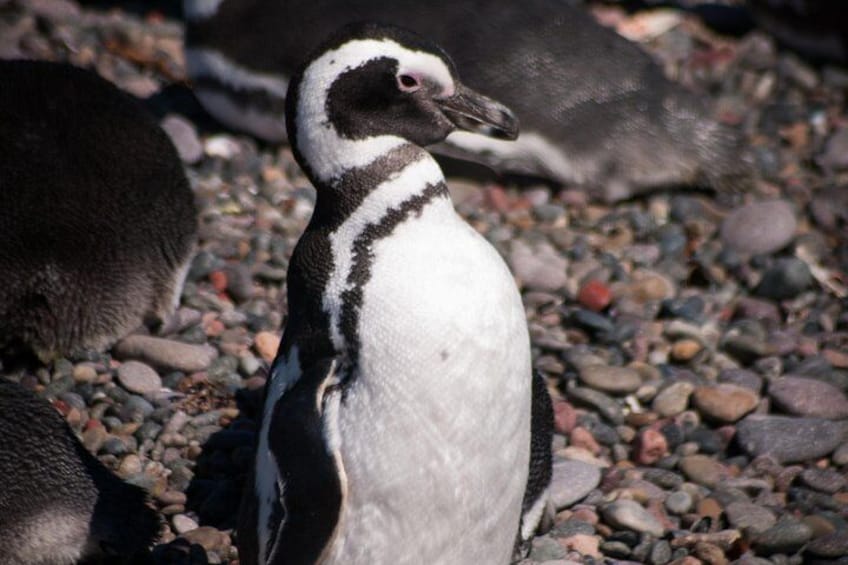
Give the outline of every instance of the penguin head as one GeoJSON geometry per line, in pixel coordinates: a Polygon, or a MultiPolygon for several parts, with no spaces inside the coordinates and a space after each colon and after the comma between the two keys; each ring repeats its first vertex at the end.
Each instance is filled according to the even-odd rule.
{"type": "Polygon", "coordinates": [[[449,56],[439,47],[412,33],[395,27],[367,23],[347,25],[316,51],[290,82],[287,98],[286,119],[289,139],[302,166],[318,180],[331,180],[354,160],[349,153],[366,155],[384,152],[404,142],[425,146],[442,141],[452,132],[459,129],[502,139],[515,139],[518,134],[518,121],[510,110],[497,102],[463,85],[449,56]]]}

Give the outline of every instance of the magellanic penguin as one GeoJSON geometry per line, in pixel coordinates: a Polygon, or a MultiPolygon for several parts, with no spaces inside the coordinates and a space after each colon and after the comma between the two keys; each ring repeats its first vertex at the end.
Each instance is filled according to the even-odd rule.
{"type": "Polygon", "coordinates": [[[76,563],[83,559],[109,558],[141,559],[158,535],[159,521],[153,509],[147,505],[147,495],[142,489],[122,481],[86,450],[60,415],[48,402],[16,383],[0,376],[0,474],[2,481],[0,492],[0,562],[9,565],[60,565],[76,563]]]}
{"type": "MultiPolygon", "coordinates": [[[[289,317],[267,387],[253,480],[245,493],[238,532],[240,558],[244,564],[503,564],[509,562],[519,529],[530,533],[541,515],[550,469],[531,469],[531,358],[525,314],[514,280],[498,252],[455,213],[439,166],[423,147],[443,139],[455,129],[471,130],[507,140],[517,136],[517,121],[506,107],[463,86],[449,57],[437,47],[408,32],[372,24],[347,26],[319,49],[289,85],[286,116],[288,132],[295,157],[318,191],[314,213],[292,256],[288,277],[289,317]]],[[[550,427],[547,393],[538,398],[542,416],[536,429],[543,436],[550,427]]],[[[546,444],[534,464],[550,466],[550,440],[546,444]]]]}
{"type": "Polygon", "coordinates": [[[67,65],[32,61],[0,61],[0,210],[0,270],[4,278],[0,290],[0,348],[29,348],[43,360],[85,349],[102,349],[140,325],[145,318],[165,320],[177,303],[194,246],[196,227],[194,199],[172,142],[137,101],[93,73],[67,65]]]}
{"type": "Polygon", "coordinates": [[[615,200],[666,185],[707,185],[719,190],[743,190],[750,184],[752,168],[745,158],[740,133],[714,121],[701,99],[666,79],[658,65],[638,47],[596,22],[582,9],[559,0],[355,0],[183,0],[187,20],[186,51],[187,72],[204,107],[224,124],[270,141],[284,140],[283,101],[289,76],[315,42],[344,23],[368,19],[407,27],[439,44],[452,54],[468,85],[503,102],[515,111],[523,126],[518,141],[497,140],[467,132],[455,132],[434,151],[481,162],[499,171],[544,177],[557,182],[582,185],[601,198],[615,200]]]}
{"type": "Polygon", "coordinates": [[[815,60],[848,64],[848,5],[842,0],[747,0],[757,24],[773,35],[783,44],[815,60]]]}

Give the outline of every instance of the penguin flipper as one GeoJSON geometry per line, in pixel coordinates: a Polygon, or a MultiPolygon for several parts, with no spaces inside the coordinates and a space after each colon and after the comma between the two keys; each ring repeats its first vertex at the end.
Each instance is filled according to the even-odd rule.
{"type": "Polygon", "coordinates": [[[529,473],[522,506],[522,513],[516,546],[517,553],[523,553],[522,548],[530,541],[537,530],[550,520],[552,512],[548,498],[548,490],[552,475],[552,458],[551,445],[553,433],[553,407],[544,377],[538,371],[534,371],[532,378],[531,423],[531,443],[529,473]]]}
{"type": "Polygon", "coordinates": [[[305,368],[297,381],[278,401],[273,412],[269,430],[269,447],[278,466],[281,486],[280,495],[284,515],[270,544],[268,563],[279,561],[294,565],[316,563],[332,539],[341,512],[342,498],[342,483],[338,457],[325,432],[325,407],[329,405],[328,396],[338,396],[336,369],[338,365],[336,358],[322,358],[305,368]]]}

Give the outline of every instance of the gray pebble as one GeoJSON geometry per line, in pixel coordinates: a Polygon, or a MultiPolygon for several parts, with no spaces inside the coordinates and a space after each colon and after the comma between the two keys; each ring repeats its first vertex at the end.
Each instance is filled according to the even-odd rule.
{"type": "Polygon", "coordinates": [[[845,435],[846,426],[841,423],[817,418],[800,418],[754,414],[748,416],[737,424],[737,438],[739,445],[751,456],[769,455],[783,463],[803,461],[824,456],[830,453],[842,442],[845,435]]]}
{"type": "Polygon", "coordinates": [[[203,147],[198,137],[197,132],[193,124],[182,117],[178,115],[170,114],[165,117],[159,125],[168,135],[176,148],[181,160],[186,163],[194,163],[200,160],[203,155],[203,147]]]}
{"type": "Polygon", "coordinates": [[[641,384],[641,379],[638,372],[631,368],[601,365],[590,365],[581,368],[578,373],[580,379],[585,384],[595,389],[598,389],[608,393],[620,394],[633,392],[638,389],[641,384]]]}
{"type": "Polygon", "coordinates": [[[848,556],[848,528],[843,528],[818,538],[809,543],[806,548],[806,553],[814,556],[826,558],[838,558],[848,556]]]}
{"type": "Polygon", "coordinates": [[[813,279],[809,268],[805,262],[793,257],[794,258],[781,258],[770,268],[764,273],[763,277],[755,291],[758,295],[777,300],[792,299],[811,286],[813,279]]]}
{"type": "Polygon", "coordinates": [[[691,495],[684,491],[675,491],[668,496],[665,501],[665,507],[671,514],[680,515],[688,513],[691,509],[693,504],[693,500],[691,495]]]}
{"type": "Polygon", "coordinates": [[[728,521],[731,526],[744,532],[749,532],[754,535],[758,535],[764,532],[776,524],[777,520],[773,512],[762,506],[753,503],[745,502],[732,502],[726,506],[725,511],[728,521]]]}
{"type": "Polygon", "coordinates": [[[601,479],[601,472],[597,466],[579,461],[566,460],[554,462],[550,491],[551,502],[557,510],[564,509],[581,500],[591,491],[597,487],[601,479]]]}
{"type": "Polygon", "coordinates": [[[727,216],[722,224],[720,235],[723,242],[732,249],[738,252],[752,255],[773,253],[783,248],[792,240],[797,224],[794,210],[788,202],[781,200],[771,200],[751,203],[736,210],[727,216]]]}
{"type": "Polygon", "coordinates": [[[137,394],[150,396],[157,392],[162,386],[162,380],[155,370],[148,365],[144,363],[136,361],[126,361],[119,366],[117,372],[117,378],[119,383],[127,390],[137,394]]]}
{"type": "Polygon", "coordinates": [[[812,533],[811,529],[805,524],[786,514],[779,522],[755,538],[754,543],[758,554],[766,555],[779,554],[790,554],[795,552],[811,539],[812,533]]]}
{"type": "Polygon", "coordinates": [[[648,533],[657,537],[661,537],[665,530],[662,524],[651,514],[637,502],[631,500],[621,499],[605,505],[600,508],[605,521],[610,525],[616,528],[621,528],[643,533],[648,533]]]}
{"type": "Polygon", "coordinates": [[[166,370],[182,371],[188,373],[206,370],[217,356],[218,352],[215,348],[205,345],[193,345],[167,339],[140,335],[131,335],[118,342],[113,348],[113,354],[120,359],[137,359],[166,370]]]}
{"type": "Polygon", "coordinates": [[[769,395],[776,406],[788,413],[801,416],[811,416],[829,419],[843,419],[848,417],[848,400],[843,392],[831,384],[819,380],[800,377],[787,376],[771,381],[769,388],[769,395]]]}

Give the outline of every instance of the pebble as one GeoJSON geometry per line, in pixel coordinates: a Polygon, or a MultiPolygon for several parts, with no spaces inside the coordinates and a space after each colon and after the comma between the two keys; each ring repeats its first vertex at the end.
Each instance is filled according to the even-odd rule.
{"type": "Polygon", "coordinates": [[[162,381],[160,377],[153,368],[144,363],[135,361],[126,361],[119,366],[117,372],[117,378],[119,383],[130,392],[143,395],[151,395],[159,391],[162,387],[162,381]]]}
{"type": "Polygon", "coordinates": [[[771,399],[778,408],[790,414],[802,416],[811,416],[829,419],[841,419],[848,418],[848,400],[843,392],[829,383],[815,379],[790,376],[785,376],[770,382],[768,392],[771,399]]]}
{"type": "Polygon", "coordinates": [[[131,335],[118,342],[112,349],[113,354],[120,359],[137,359],[164,370],[182,371],[188,373],[203,371],[207,369],[218,355],[217,350],[211,346],[203,345],[194,345],[167,339],[140,335],[131,335]]]}
{"type": "Polygon", "coordinates": [[[678,381],[666,387],[659,392],[652,402],[652,409],[658,413],[661,417],[674,417],[685,411],[688,406],[690,396],[695,389],[694,384],[684,381],[678,381]]]}
{"type": "Polygon", "coordinates": [[[185,534],[185,533],[196,529],[199,527],[197,522],[190,517],[184,514],[177,514],[172,517],[172,522],[175,531],[179,534],[185,534]]]}
{"type": "Polygon", "coordinates": [[[823,154],[818,158],[818,162],[825,167],[837,170],[843,170],[848,168],[848,128],[842,127],[830,136],[826,144],[823,154]]]}
{"type": "Polygon", "coordinates": [[[693,339],[682,339],[677,341],[672,345],[671,354],[672,359],[678,362],[686,362],[690,361],[703,350],[703,346],[697,341],[693,339]]]}
{"type": "Polygon", "coordinates": [[[737,436],[739,445],[751,456],[769,455],[781,463],[804,461],[824,456],[830,453],[843,442],[846,430],[841,423],[818,418],[801,418],[753,414],[740,421],[737,426],[737,436]]]}
{"type": "Polygon", "coordinates": [[[509,258],[513,273],[526,287],[543,291],[555,291],[564,287],[568,281],[566,273],[567,263],[563,256],[559,253],[549,244],[541,244],[534,249],[527,244],[519,240],[514,240],[509,258]]]}
{"type": "Polygon", "coordinates": [[[764,273],[763,277],[755,291],[758,295],[777,300],[782,300],[794,298],[812,285],[813,278],[807,263],[796,258],[782,258],[777,260],[775,264],[764,273]]]}
{"type": "Polygon", "coordinates": [[[733,527],[744,532],[749,533],[753,536],[761,534],[776,524],[777,519],[772,511],[762,506],[749,502],[739,501],[737,502],[732,502],[726,506],[725,511],[729,524],[733,527]]]}
{"type": "Polygon", "coordinates": [[[805,553],[813,556],[825,558],[841,558],[848,555],[848,526],[818,538],[812,541],[806,546],[805,553]]]}
{"type": "Polygon", "coordinates": [[[755,255],[773,253],[787,246],[793,238],[797,225],[796,215],[791,204],[783,200],[773,200],[752,203],[737,209],[728,215],[722,223],[720,234],[722,241],[730,248],[740,253],[755,255]]]}
{"type": "Polygon", "coordinates": [[[579,369],[578,375],[583,383],[595,389],[614,394],[624,394],[636,391],[642,383],[639,373],[635,370],[627,367],[620,367],[601,365],[589,365],[579,369]]]}
{"type": "Polygon", "coordinates": [[[667,510],[671,513],[677,515],[683,515],[689,512],[693,505],[693,499],[691,495],[685,491],[680,490],[669,494],[664,503],[667,510]]]}
{"type": "Polygon", "coordinates": [[[552,482],[550,488],[550,501],[557,510],[561,510],[570,506],[583,499],[601,483],[601,473],[599,467],[581,461],[568,460],[564,461],[556,461],[553,466],[552,482]]]}
{"type": "Polygon", "coordinates": [[[781,554],[790,554],[797,551],[810,540],[812,533],[809,527],[796,519],[786,515],[779,520],[775,525],[758,535],[754,540],[755,547],[758,554],[766,555],[781,554]]]}
{"type": "Polygon", "coordinates": [[[160,127],[167,133],[175,147],[182,161],[189,164],[195,163],[201,159],[203,155],[203,147],[197,135],[197,131],[193,124],[182,117],[174,114],[169,114],[160,122],[160,127]]]}
{"type": "Polygon", "coordinates": [[[584,387],[572,387],[567,390],[569,398],[589,405],[596,409],[605,418],[612,423],[616,425],[624,423],[624,415],[621,406],[614,400],[602,392],[584,387]]]}
{"type": "Polygon", "coordinates": [[[759,396],[748,388],[730,384],[720,384],[713,386],[697,387],[692,397],[695,405],[701,413],[708,417],[721,422],[730,423],[735,422],[754,409],[759,402],[759,396]]]}
{"type": "Polygon", "coordinates": [[[644,465],[652,465],[667,455],[669,451],[668,441],[662,433],[653,427],[649,427],[640,432],[637,436],[634,451],[633,458],[636,463],[644,465]]]}
{"type": "Polygon", "coordinates": [[[712,488],[716,487],[721,481],[729,476],[729,474],[725,466],[715,459],[709,456],[696,454],[683,457],[680,461],[679,466],[682,472],[691,480],[701,485],[712,488]]]}
{"type": "Polygon", "coordinates": [[[601,282],[596,280],[591,280],[581,287],[577,296],[577,300],[581,305],[590,310],[597,312],[604,310],[612,302],[612,293],[608,286],[601,282]]]}
{"type": "Polygon", "coordinates": [[[651,513],[638,503],[632,500],[621,499],[602,506],[601,511],[605,521],[610,525],[616,528],[622,528],[631,530],[642,533],[647,533],[660,538],[666,530],[663,526],[651,513]]]}
{"type": "Polygon", "coordinates": [[[811,488],[821,492],[832,494],[844,489],[848,483],[848,479],[841,473],[831,468],[824,468],[824,469],[812,467],[802,471],[799,477],[803,483],[811,488]]]}
{"type": "Polygon", "coordinates": [[[266,363],[272,363],[277,353],[281,339],[280,336],[271,332],[263,331],[257,333],[254,339],[254,346],[257,352],[266,363]]]}

